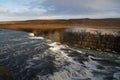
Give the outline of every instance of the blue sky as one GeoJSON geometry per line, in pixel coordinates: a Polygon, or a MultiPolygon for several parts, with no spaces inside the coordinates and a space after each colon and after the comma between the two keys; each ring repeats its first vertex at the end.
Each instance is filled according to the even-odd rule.
{"type": "Polygon", "coordinates": [[[120,0],[0,0],[0,21],[10,21],[21,20],[38,19],[62,19],[79,18],[120,18],[120,0]]]}

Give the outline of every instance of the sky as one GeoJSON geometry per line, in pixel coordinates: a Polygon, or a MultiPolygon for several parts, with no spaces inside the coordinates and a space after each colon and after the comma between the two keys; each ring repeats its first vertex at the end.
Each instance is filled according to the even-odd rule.
{"type": "Polygon", "coordinates": [[[0,21],[9,21],[24,20],[41,19],[64,19],[85,18],[120,18],[120,0],[0,0],[0,21]]]}

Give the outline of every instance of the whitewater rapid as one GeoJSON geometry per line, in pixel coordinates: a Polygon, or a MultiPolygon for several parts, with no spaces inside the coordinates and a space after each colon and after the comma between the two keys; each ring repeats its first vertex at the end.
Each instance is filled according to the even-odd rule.
{"type": "Polygon", "coordinates": [[[45,39],[42,37],[35,37],[33,33],[22,32],[18,31],[8,30],[3,30],[1,31],[0,32],[0,66],[8,66],[11,70],[15,79],[16,80],[120,80],[120,62],[115,62],[100,58],[89,55],[81,51],[76,50],[69,47],[65,45],[63,45],[58,42],[53,42],[50,40],[45,39]]]}

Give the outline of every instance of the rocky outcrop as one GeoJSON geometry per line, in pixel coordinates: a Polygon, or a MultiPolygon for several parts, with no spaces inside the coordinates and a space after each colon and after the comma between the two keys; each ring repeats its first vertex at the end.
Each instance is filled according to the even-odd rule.
{"type": "Polygon", "coordinates": [[[0,80],[14,80],[12,74],[13,73],[11,73],[9,68],[4,66],[0,66],[0,80]]]}
{"type": "Polygon", "coordinates": [[[49,39],[53,41],[61,42],[61,43],[69,45],[73,47],[82,48],[89,48],[91,49],[104,51],[118,53],[120,52],[120,32],[118,29],[117,31],[113,30],[107,30],[91,29],[85,28],[87,29],[75,28],[77,29],[73,28],[75,29],[71,28],[73,29],[69,28],[71,29],[61,29],[45,30],[35,30],[32,32],[36,35],[34,36],[41,36],[45,38],[49,39]]]}
{"type": "Polygon", "coordinates": [[[64,29],[50,29],[48,30],[35,30],[31,31],[33,32],[35,36],[41,36],[47,39],[49,39],[53,41],[60,42],[62,41],[63,36],[62,32],[63,34],[64,29]]]}
{"type": "Polygon", "coordinates": [[[109,35],[108,32],[106,33],[105,34],[103,30],[103,32],[98,30],[92,31],[86,32],[88,31],[82,30],[78,32],[65,31],[63,37],[63,43],[65,43],[69,45],[71,45],[77,47],[88,48],[98,50],[110,52],[115,52],[119,53],[120,51],[120,34],[119,36],[120,32],[119,31],[114,33],[110,32],[109,31],[109,35]],[[93,32],[95,33],[90,33],[93,32]]]}

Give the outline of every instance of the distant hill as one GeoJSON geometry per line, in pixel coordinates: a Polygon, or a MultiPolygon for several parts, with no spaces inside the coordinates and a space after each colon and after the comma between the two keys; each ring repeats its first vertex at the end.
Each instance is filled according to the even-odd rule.
{"type": "Polygon", "coordinates": [[[4,28],[17,29],[51,29],[66,28],[71,28],[76,27],[89,28],[87,27],[92,28],[100,28],[111,29],[115,28],[113,29],[120,29],[120,18],[115,18],[99,19],[92,19],[87,18],[83,19],[66,19],[68,20],[64,19],[59,19],[43,20],[35,20],[19,21],[14,21],[4,22],[0,22],[0,28],[4,28]]]}

